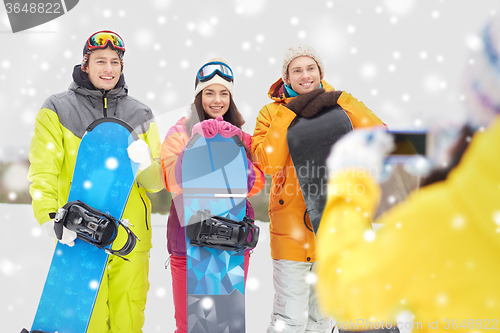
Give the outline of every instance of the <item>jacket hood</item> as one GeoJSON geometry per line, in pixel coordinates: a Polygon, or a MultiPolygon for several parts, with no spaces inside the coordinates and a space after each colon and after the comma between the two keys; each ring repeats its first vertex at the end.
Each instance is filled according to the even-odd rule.
{"type": "MultiPolygon", "coordinates": [[[[73,75],[72,73],[74,83],[75,83],[79,86],[89,90],[97,90],[92,83],[88,77],[87,73],[82,71],[81,69],[81,65],[76,65],[74,66],[73,75]]],[[[125,83],[124,75],[122,73],[116,85],[112,90],[115,90],[120,88],[125,87],[126,90],[128,90],[125,83]]]]}
{"type": "MultiPolygon", "coordinates": [[[[288,97],[285,95],[284,84],[282,78],[280,78],[273,84],[272,84],[269,90],[268,95],[273,101],[281,103],[287,103],[294,97],[288,97]]],[[[327,91],[331,91],[335,90],[333,87],[324,80],[321,80],[322,87],[327,91]]]]}

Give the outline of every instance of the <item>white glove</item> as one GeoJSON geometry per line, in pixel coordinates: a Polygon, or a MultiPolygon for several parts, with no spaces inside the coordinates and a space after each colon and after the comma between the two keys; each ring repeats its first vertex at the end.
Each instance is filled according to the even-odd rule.
{"type": "Polygon", "coordinates": [[[133,141],[127,149],[128,155],[131,160],[139,164],[139,170],[143,170],[151,165],[150,148],[144,140],[141,139],[133,141]]]}
{"type": "MultiPolygon", "coordinates": [[[[77,237],[77,236],[76,232],[70,230],[65,227],[63,227],[63,232],[62,239],[58,241],[60,242],[67,245],[71,247],[74,246],[74,241],[77,237]]],[[[50,220],[50,221],[43,223],[41,227],[50,237],[57,239],[54,228],[54,220],[50,220]]]]}
{"type": "Polygon", "coordinates": [[[337,141],[333,146],[329,157],[326,162],[328,170],[330,175],[345,168],[359,168],[364,169],[373,177],[378,179],[382,172],[385,157],[395,148],[394,140],[392,136],[386,132],[385,127],[376,127],[368,129],[361,129],[355,130],[347,134],[337,141]]]}

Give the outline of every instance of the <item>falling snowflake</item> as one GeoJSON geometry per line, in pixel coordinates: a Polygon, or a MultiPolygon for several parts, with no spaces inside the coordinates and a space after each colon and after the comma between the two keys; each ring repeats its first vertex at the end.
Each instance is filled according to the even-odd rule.
{"type": "Polygon", "coordinates": [[[374,241],[376,237],[376,233],[372,230],[366,230],[363,235],[364,240],[368,242],[372,242],[374,241]]]}
{"type": "Polygon", "coordinates": [[[500,225],[500,211],[495,211],[492,215],[492,216],[494,223],[498,225],[499,227],[500,225]]]}
{"type": "Polygon", "coordinates": [[[441,293],[437,295],[435,300],[437,305],[440,306],[446,306],[448,303],[449,299],[446,293],[441,293]]]}
{"type": "Polygon", "coordinates": [[[95,280],[91,280],[89,283],[89,287],[91,290],[95,290],[99,288],[99,281],[95,280]]]}
{"type": "Polygon", "coordinates": [[[102,14],[104,18],[110,18],[112,15],[112,11],[108,9],[106,9],[102,11],[102,14]]]}
{"type": "Polygon", "coordinates": [[[113,157],[108,157],[110,158],[106,159],[105,164],[106,168],[110,170],[115,170],[119,165],[119,163],[117,159],[113,157]]]}
{"type": "Polygon", "coordinates": [[[392,205],[393,204],[396,202],[396,197],[393,195],[389,195],[387,199],[388,203],[392,205]]]}
{"type": "Polygon", "coordinates": [[[9,260],[5,259],[2,259],[0,262],[0,272],[7,276],[13,276],[15,272],[15,267],[14,263],[9,260]]]}
{"type": "Polygon", "coordinates": [[[372,63],[365,63],[361,68],[361,74],[362,78],[366,79],[370,79],[374,78],[377,74],[377,70],[376,65],[375,65],[372,63]]]}
{"type": "Polygon", "coordinates": [[[386,9],[390,12],[397,15],[405,15],[410,14],[415,6],[415,0],[384,0],[383,3],[386,9]]]}
{"type": "Polygon", "coordinates": [[[434,12],[433,10],[431,14],[432,18],[437,19],[440,17],[440,12],[436,10],[434,12]]]}
{"type": "Polygon", "coordinates": [[[33,228],[31,232],[32,236],[36,238],[40,237],[42,234],[42,228],[40,226],[36,226],[38,227],[33,228]]]}
{"type": "Polygon", "coordinates": [[[464,41],[466,46],[471,50],[474,51],[479,51],[482,49],[483,45],[483,43],[481,39],[475,34],[467,34],[464,41]]]}
{"type": "Polygon", "coordinates": [[[162,298],[166,296],[167,294],[167,290],[165,288],[161,287],[157,288],[155,293],[157,297],[162,298]]]}
{"type": "Polygon", "coordinates": [[[201,302],[202,307],[206,310],[210,310],[214,305],[214,300],[210,297],[204,297],[201,302]]]}
{"type": "Polygon", "coordinates": [[[255,291],[258,289],[259,289],[260,284],[258,278],[254,277],[248,277],[246,283],[246,289],[251,291],[255,291]]]}
{"type": "Polygon", "coordinates": [[[454,230],[460,230],[464,228],[466,223],[466,221],[465,216],[461,215],[458,215],[454,217],[451,222],[451,225],[454,230]]]}
{"type": "Polygon", "coordinates": [[[167,20],[165,16],[159,16],[157,20],[158,24],[163,25],[167,22],[167,20]]]}

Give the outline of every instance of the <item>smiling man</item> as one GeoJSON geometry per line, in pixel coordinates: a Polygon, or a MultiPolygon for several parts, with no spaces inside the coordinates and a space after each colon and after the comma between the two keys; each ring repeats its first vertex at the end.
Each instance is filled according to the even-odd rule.
{"type": "Polygon", "coordinates": [[[255,161],[263,172],[273,177],[269,203],[271,245],[271,255],[273,260],[275,297],[271,322],[267,332],[326,332],[329,323],[318,307],[314,290],[314,264],[317,259],[315,235],[306,211],[306,206],[290,156],[287,143],[287,128],[297,116],[311,118],[323,108],[339,105],[345,110],[354,128],[383,125],[382,121],[362,103],[346,92],[336,90],[323,80],[325,69],[320,57],[311,46],[299,45],[288,49],[284,55],[281,78],[270,87],[269,96],[274,102],[263,107],[258,116],[252,142],[252,151],[255,156],[255,161]]]}
{"type": "MultiPolygon", "coordinates": [[[[99,118],[108,117],[120,118],[134,128],[140,139],[133,142],[127,150],[130,158],[140,164],[136,182],[131,190],[123,217],[132,223],[131,228],[140,240],[131,253],[126,256],[130,263],[111,255],[102,281],[89,326],[88,332],[140,332],[144,323],[144,312],[148,290],[149,252],[151,246],[151,203],[145,192],[159,192],[164,186],[161,176],[160,155],[160,140],[157,126],[150,108],[128,95],[128,90],[123,73],[123,56],[125,52],[124,42],[118,34],[110,31],[101,31],[94,34],[85,42],[82,63],[74,67],[73,81],[67,91],[50,96],[44,103],[36,118],[35,127],[29,154],[30,166],[28,178],[31,182],[30,191],[35,218],[49,235],[55,238],[54,225],[54,215],[67,201],[79,145],[88,125],[99,118]]],[[[73,231],[64,229],[61,242],[72,246],[76,235],[73,231]]],[[[114,243],[119,248],[123,245],[127,237],[126,233],[119,233],[114,243]]]]}

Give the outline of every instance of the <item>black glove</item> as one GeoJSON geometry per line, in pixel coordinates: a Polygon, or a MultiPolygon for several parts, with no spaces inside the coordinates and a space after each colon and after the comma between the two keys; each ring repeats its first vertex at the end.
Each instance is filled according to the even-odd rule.
{"type": "Polygon", "coordinates": [[[334,90],[334,91],[324,92],[308,103],[301,111],[301,115],[305,118],[310,118],[314,117],[317,113],[325,108],[332,107],[336,105],[339,98],[343,91],[334,90]]]}
{"type": "Polygon", "coordinates": [[[325,92],[326,91],[322,88],[320,89],[316,89],[312,91],[305,94],[299,95],[292,100],[288,103],[287,102],[286,107],[298,115],[301,115],[302,110],[313,100],[318,96],[325,92]]]}

